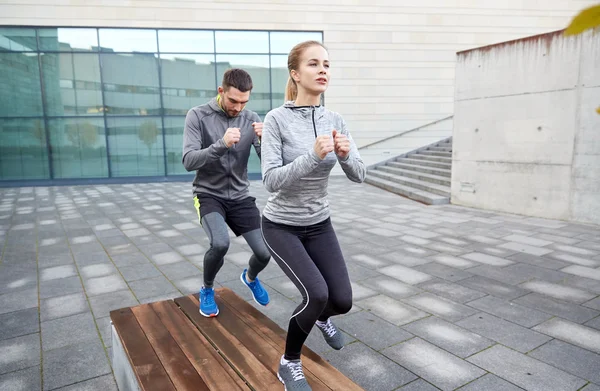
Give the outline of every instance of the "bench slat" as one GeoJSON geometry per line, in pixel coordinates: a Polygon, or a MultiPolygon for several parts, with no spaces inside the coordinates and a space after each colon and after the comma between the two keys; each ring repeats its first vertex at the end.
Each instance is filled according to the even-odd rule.
{"type": "Polygon", "coordinates": [[[219,322],[218,317],[214,318],[207,318],[201,315],[198,310],[199,306],[198,300],[192,296],[188,296],[175,299],[175,301],[197,327],[201,333],[217,347],[232,365],[253,388],[257,390],[274,390],[281,391],[282,385],[269,369],[262,364],[244,345],[228,332],[224,326],[219,322]]]}
{"type": "MultiPolygon", "coordinates": [[[[279,349],[280,355],[283,354],[285,343],[285,332],[282,333],[282,328],[257,309],[239,297],[231,290],[227,288],[215,288],[216,296],[222,300],[230,307],[236,310],[242,319],[259,334],[272,342],[273,346],[279,349]]],[[[346,391],[365,391],[360,387],[349,379],[338,370],[312,350],[305,346],[302,351],[303,357],[302,361],[305,370],[305,374],[308,378],[309,372],[326,384],[333,390],[346,391]]]]}
{"type": "Polygon", "coordinates": [[[148,303],[140,306],[133,307],[132,311],[146,335],[161,362],[172,381],[178,391],[191,390],[211,391],[192,365],[164,325],[160,320],[148,303]]]}
{"type": "Polygon", "coordinates": [[[248,387],[239,376],[219,354],[210,343],[198,330],[178,307],[174,302],[169,300],[150,304],[150,305],[182,350],[186,356],[208,386],[211,391],[223,391],[248,390],[248,387]]]}
{"type": "Polygon", "coordinates": [[[129,359],[140,386],[145,391],[176,391],[163,366],[154,351],[130,308],[125,308],[109,312],[111,319],[129,359]]]}

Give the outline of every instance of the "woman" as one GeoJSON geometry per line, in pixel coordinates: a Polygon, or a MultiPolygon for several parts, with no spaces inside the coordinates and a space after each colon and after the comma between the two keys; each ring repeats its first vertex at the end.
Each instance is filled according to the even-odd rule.
{"type": "Polygon", "coordinates": [[[330,320],[331,316],[346,313],[352,308],[352,290],[343,255],[331,223],[327,189],[330,171],[338,161],[349,180],[363,183],[366,173],[365,166],[341,116],[320,105],[322,93],[326,91],[329,81],[329,62],[327,50],[318,41],[308,41],[295,45],[288,57],[289,77],[284,105],[269,112],[265,118],[261,144],[263,183],[271,194],[263,211],[262,224],[263,237],[273,258],[299,290],[304,298],[290,319],[286,341],[285,353],[281,359],[278,376],[288,390],[311,390],[304,376],[300,359],[301,348],[315,323],[331,347],[338,350],[344,346],[343,335],[330,320]]]}

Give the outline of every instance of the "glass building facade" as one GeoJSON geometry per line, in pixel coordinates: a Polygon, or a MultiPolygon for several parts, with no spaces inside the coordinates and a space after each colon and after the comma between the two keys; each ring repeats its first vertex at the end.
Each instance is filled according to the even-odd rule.
{"type": "MultiPolygon", "coordinates": [[[[17,182],[50,183],[88,181],[109,181],[126,182],[141,178],[161,180],[189,175],[181,163],[182,143],[185,115],[190,108],[205,103],[216,95],[224,72],[229,68],[241,67],[252,75],[254,87],[247,108],[257,112],[263,118],[269,110],[282,104],[287,77],[287,54],[296,43],[310,39],[322,42],[322,32],[242,31],[155,29],[76,28],[5,28],[0,28],[0,184],[17,182]]],[[[249,175],[260,176],[260,163],[253,150],[249,164],[249,175]]]]}

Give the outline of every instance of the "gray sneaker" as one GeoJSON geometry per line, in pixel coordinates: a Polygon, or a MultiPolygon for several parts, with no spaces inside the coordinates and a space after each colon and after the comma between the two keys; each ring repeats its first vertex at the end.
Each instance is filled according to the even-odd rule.
{"type": "Polygon", "coordinates": [[[324,336],[325,340],[333,349],[340,350],[344,347],[344,336],[331,321],[329,318],[326,323],[322,326],[317,320],[316,325],[320,330],[324,336]]]}
{"type": "Polygon", "coordinates": [[[285,391],[312,391],[312,389],[309,385],[303,373],[302,365],[300,360],[287,361],[284,365],[280,360],[278,375],[279,380],[284,384],[285,391]]]}

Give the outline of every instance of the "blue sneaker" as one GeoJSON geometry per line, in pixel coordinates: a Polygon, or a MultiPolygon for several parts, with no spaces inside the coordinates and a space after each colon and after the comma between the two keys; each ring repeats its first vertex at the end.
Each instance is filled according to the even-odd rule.
{"type": "Polygon", "coordinates": [[[218,315],[219,311],[218,307],[214,299],[214,288],[208,288],[202,287],[200,291],[200,308],[199,310],[202,315],[206,317],[214,317],[218,315]]]}
{"type": "Polygon", "coordinates": [[[240,277],[241,281],[248,287],[249,287],[253,295],[254,301],[263,306],[267,306],[269,303],[269,296],[266,290],[262,286],[257,276],[253,282],[248,282],[246,279],[247,269],[244,269],[240,277]]]}

